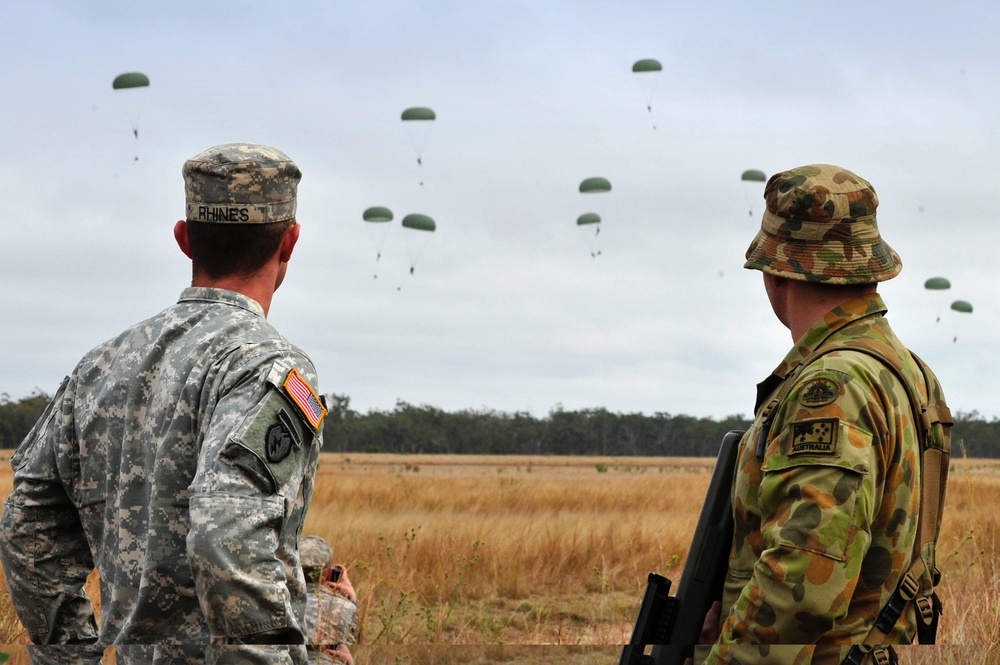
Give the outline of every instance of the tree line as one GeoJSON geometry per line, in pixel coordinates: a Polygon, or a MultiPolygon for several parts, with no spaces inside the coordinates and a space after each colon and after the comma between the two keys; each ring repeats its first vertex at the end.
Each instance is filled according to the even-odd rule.
{"type": "MultiPolygon", "coordinates": [[[[325,398],[330,413],[324,421],[324,452],[350,452],[567,455],[632,456],[715,456],[723,436],[728,430],[749,428],[751,421],[740,414],[718,419],[660,412],[649,415],[638,413],[615,413],[603,408],[568,410],[557,404],[546,416],[537,417],[525,412],[509,413],[486,409],[450,412],[428,405],[414,405],[399,399],[392,410],[373,410],[363,413],[350,409],[350,397],[333,394],[325,398]]],[[[987,420],[974,411],[969,413],[958,412],[953,432],[954,454],[980,458],[1000,457],[1000,419],[987,420]]],[[[29,431],[44,409],[50,396],[37,392],[28,397],[13,402],[7,394],[0,395],[0,448],[15,448],[29,431]]]]}
{"type": "Polygon", "coordinates": [[[542,418],[523,412],[506,413],[493,410],[467,410],[448,412],[436,407],[398,401],[391,411],[372,410],[364,415],[350,409],[348,396],[332,395],[327,401],[330,412],[324,424],[324,450],[339,452],[361,452],[633,456],[715,456],[724,433],[732,429],[746,429],[751,422],[740,416],[730,416],[721,420],[663,413],[651,415],[614,413],[600,407],[568,412],[559,404],[542,418]]]}

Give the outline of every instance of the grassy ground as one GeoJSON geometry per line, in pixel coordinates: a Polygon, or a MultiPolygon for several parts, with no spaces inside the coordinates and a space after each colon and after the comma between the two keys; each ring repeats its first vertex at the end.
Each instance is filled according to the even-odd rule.
{"type": "MultiPolygon", "coordinates": [[[[322,535],[334,545],[335,559],[345,564],[359,594],[360,643],[353,648],[358,663],[613,663],[629,635],[649,571],[678,577],[709,477],[712,459],[409,456],[324,454],[304,534],[322,535]]],[[[940,647],[911,649],[905,662],[928,663],[1000,662],[995,650],[1000,641],[1000,511],[1000,462],[959,459],[954,465],[939,553],[945,611],[939,632],[940,647]]],[[[9,643],[25,643],[24,635],[0,594],[0,635],[9,643]]],[[[9,491],[9,472],[0,473],[0,495],[9,491]]]]}

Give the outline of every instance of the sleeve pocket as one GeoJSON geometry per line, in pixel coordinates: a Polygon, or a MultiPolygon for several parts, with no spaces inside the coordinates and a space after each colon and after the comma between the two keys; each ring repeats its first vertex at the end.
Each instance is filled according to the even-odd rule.
{"type": "Polygon", "coordinates": [[[870,466],[871,435],[841,420],[831,419],[814,419],[793,423],[770,442],[762,468],[761,499],[762,529],[767,546],[785,546],[811,552],[840,561],[844,560],[847,545],[857,529],[856,509],[870,466]]]}

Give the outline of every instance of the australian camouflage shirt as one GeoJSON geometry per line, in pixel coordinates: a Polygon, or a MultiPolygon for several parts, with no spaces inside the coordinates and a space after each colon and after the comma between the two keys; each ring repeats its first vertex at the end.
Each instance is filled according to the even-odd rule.
{"type": "Polygon", "coordinates": [[[0,551],[14,607],[35,644],[67,645],[32,647],[32,662],[98,663],[105,647],[115,643],[119,662],[196,663],[301,663],[305,656],[304,644],[305,584],[296,546],[311,497],[325,409],[313,389],[317,381],[312,361],[267,323],[260,304],[240,294],[218,289],[188,288],[176,304],[89,352],[61,385],[39,421],[12,457],[14,484],[0,520],[0,551]],[[94,567],[100,573],[100,627],[82,585],[94,567]]]}
{"type": "MultiPolygon", "coordinates": [[[[919,511],[920,451],[918,433],[906,388],[880,360],[857,350],[831,351],[802,366],[803,360],[821,346],[828,348],[849,339],[877,343],[885,352],[898,354],[907,375],[923,391],[921,372],[885,320],[886,306],[877,294],[851,299],[828,313],[800,338],[770,377],[759,384],[755,422],[742,438],[733,489],[734,537],[724,591],[721,635],[705,663],[840,663],[851,643],[861,643],[911,561],[919,511]]],[[[915,628],[912,608],[901,617],[892,636],[897,643],[911,643],[915,628]]]]}

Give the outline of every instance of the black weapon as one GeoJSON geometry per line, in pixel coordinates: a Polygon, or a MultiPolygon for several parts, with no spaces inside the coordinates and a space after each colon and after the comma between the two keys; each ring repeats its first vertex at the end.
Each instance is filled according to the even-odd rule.
{"type": "Polygon", "coordinates": [[[693,655],[693,646],[698,642],[705,616],[714,601],[720,599],[730,551],[733,531],[731,492],[742,431],[732,430],[724,436],[695,532],[675,595],[669,596],[671,580],[655,573],[649,573],[646,590],[630,641],[624,646],[619,665],[682,665],[684,659],[693,655]],[[653,648],[648,656],[645,651],[651,644],[653,648]]]}

